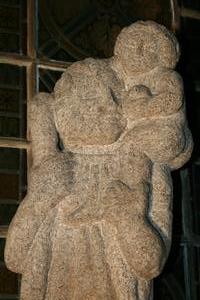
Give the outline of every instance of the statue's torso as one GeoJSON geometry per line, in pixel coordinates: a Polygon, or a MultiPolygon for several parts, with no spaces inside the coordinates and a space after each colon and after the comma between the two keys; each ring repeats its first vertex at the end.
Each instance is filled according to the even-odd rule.
{"type": "Polygon", "coordinates": [[[73,179],[71,182],[71,196],[64,198],[61,204],[62,210],[66,207],[67,222],[71,222],[75,225],[83,223],[91,223],[103,220],[109,220],[113,222],[123,217],[119,214],[118,216],[118,210],[122,212],[124,210],[124,216],[126,219],[126,212],[128,209],[128,214],[131,215],[143,214],[148,200],[148,194],[150,183],[151,163],[147,157],[141,157],[132,151],[130,147],[122,145],[118,150],[105,154],[95,154],[75,153],[67,154],[63,153],[62,155],[71,166],[73,166],[73,179]],[[69,215],[68,206],[68,199],[73,198],[76,203],[76,207],[73,213],[69,215]]]}

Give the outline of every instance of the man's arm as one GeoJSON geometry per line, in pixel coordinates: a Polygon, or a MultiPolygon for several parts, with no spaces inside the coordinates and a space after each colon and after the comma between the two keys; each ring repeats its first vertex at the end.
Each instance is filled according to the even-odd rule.
{"type": "Polygon", "coordinates": [[[40,93],[33,99],[30,105],[29,119],[30,125],[31,151],[32,149],[33,164],[34,166],[39,165],[42,161],[46,160],[50,156],[56,155],[57,151],[56,147],[57,145],[57,134],[53,114],[53,95],[45,93],[40,93]]]}
{"type": "Polygon", "coordinates": [[[31,147],[33,160],[33,164],[30,171],[29,177],[30,177],[27,195],[23,200],[16,214],[11,223],[8,233],[5,251],[5,260],[8,268],[17,273],[23,273],[23,269],[27,254],[30,248],[36,233],[42,221],[48,212],[49,209],[52,205],[52,200],[57,197],[56,190],[52,198],[52,189],[55,185],[53,180],[54,175],[49,174],[51,169],[48,168],[49,163],[44,161],[56,154],[56,148],[57,136],[53,120],[51,109],[52,95],[41,93],[35,97],[31,103],[30,112],[29,116],[30,120],[31,147]]]}

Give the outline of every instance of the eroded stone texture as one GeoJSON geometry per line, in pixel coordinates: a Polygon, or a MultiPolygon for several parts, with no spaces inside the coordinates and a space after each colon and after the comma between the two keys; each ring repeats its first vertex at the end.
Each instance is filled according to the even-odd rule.
{"type": "Polygon", "coordinates": [[[66,70],[56,85],[53,94],[38,94],[32,102],[30,115],[31,127],[33,163],[30,174],[28,193],[12,222],[8,235],[5,256],[7,265],[13,272],[22,273],[21,300],[146,300],[151,298],[151,280],[161,272],[169,252],[171,240],[171,211],[172,187],[170,171],[180,167],[189,159],[192,148],[192,140],[185,118],[182,81],[179,75],[173,70],[179,58],[179,48],[175,37],[160,25],[150,21],[136,23],[122,30],[116,43],[114,56],[110,59],[101,60],[89,58],[75,63],[66,70]],[[57,146],[58,132],[65,148],[61,152],[57,146]]]}

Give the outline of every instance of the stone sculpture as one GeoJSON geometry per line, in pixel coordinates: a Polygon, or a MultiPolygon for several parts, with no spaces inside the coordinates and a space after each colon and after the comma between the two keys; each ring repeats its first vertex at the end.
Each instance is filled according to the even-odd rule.
{"type": "Polygon", "coordinates": [[[56,85],[53,94],[40,93],[32,102],[30,114],[33,164],[30,173],[28,193],[16,213],[9,230],[5,253],[5,257],[8,268],[15,272],[22,273],[21,300],[129,300],[146,300],[152,297],[151,283],[153,278],[160,274],[169,252],[171,240],[172,198],[172,187],[170,171],[179,168],[189,159],[192,148],[192,139],[186,123],[182,81],[179,75],[173,70],[179,58],[179,48],[175,37],[164,27],[152,21],[139,21],[122,30],[117,39],[113,57],[109,59],[95,59],[89,58],[72,64],[64,73],[56,85]],[[63,142],[63,147],[58,147],[58,137],[63,142]]]}

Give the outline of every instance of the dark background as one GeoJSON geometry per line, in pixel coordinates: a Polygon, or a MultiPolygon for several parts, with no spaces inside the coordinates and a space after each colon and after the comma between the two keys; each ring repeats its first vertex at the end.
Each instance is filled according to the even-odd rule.
{"type": "MultiPolygon", "coordinates": [[[[154,281],[154,300],[195,300],[200,299],[200,185],[200,141],[199,137],[200,127],[200,39],[200,0],[185,0],[181,1],[159,0],[78,0],[71,1],[61,0],[41,0],[35,3],[34,14],[36,21],[35,51],[36,77],[31,79],[36,83],[36,91],[51,91],[62,72],[39,67],[39,62],[43,60],[47,61],[54,60],[58,62],[73,62],[88,56],[99,57],[107,57],[112,56],[113,46],[117,35],[122,28],[140,19],[146,20],[151,19],[165,25],[177,35],[182,51],[182,55],[177,68],[184,79],[188,121],[194,138],[194,150],[191,160],[180,170],[173,172],[174,192],[174,213],[172,246],[169,258],[163,273],[154,281]]],[[[7,137],[26,138],[26,126],[27,71],[25,67],[21,67],[2,62],[2,58],[9,53],[18,55],[22,57],[30,55],[27,51],[27,0],[0,0],[0,137],[7,137]]],[[[0,229],[6,230],[20,202],[26,193],[26,151],[18,149],[0,148],[0,229]]],[[[0,299],[19,299],[20,276],[8,271],[5,266],[3,254],[5,242],[5,236],[1,233],[0,238],[0,299]]]]}

